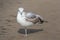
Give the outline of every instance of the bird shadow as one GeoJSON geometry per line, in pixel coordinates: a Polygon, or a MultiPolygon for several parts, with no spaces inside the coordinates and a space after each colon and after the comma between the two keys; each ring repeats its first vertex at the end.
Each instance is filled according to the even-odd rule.
{"type": "MultiPolygon", "coordinates": [[[[27,29],[27,34],[36,33],[36,32],[43,31],[43,29],[27,29]]],[[[18,33],[25,34],[25,29],[20,29],[19,28],[18,33]]]]}

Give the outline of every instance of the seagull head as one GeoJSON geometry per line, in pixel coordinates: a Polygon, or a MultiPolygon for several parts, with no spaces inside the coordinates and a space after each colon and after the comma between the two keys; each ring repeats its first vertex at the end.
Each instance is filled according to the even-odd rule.
{"type": "Polygon", "coordinates": [[[18,9],[21,13],[22,12],[24,11],[24,7],[23,9],[22,7],[18,9]]]}

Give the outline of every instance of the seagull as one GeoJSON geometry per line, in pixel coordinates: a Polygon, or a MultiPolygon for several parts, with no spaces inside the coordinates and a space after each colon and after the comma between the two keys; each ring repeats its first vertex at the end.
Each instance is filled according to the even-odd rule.
{"type": "Polygon", "coordinates": [[[19,24],[25,28],[25,36],[27,36],[27,27],[29,27],[36,24],[43,24],[44,22],[48,22],[46,21],[39,15],[35,14],[31,12],[26,12],[25,13],[24,8],[20,7],[21,8],[18,8],[17,21],[19,24]]]}

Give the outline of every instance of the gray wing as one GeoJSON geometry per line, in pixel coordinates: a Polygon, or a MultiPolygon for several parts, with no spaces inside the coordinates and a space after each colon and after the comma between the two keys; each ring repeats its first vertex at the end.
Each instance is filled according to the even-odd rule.
{"type": "Polygon", "coordinates": [[[49,21],[44,20],[40,15],[35,15],[38,17],[40,25],[41,24],[45,22],[47,23],[49,21]]]}
{"type": "Polygon", "coordinates": [[[35,24],[37,23],[41,23],[42,21],[39,15],[31,14],[33,13],[28,13],[26,16],[26,20],[31,22],[35,24]]]}
{"type": "Polygon", "coordinates": [[[31,22],[35,24],[38,23],[42,24],[43,22],[44,24],[44,21],[42,17],[40,15],[28,14],[28,15],[26,19],[26,20],[31,22]]]}
{"type": "Polygon", "coordinates": [[[30,19],[36,18],[36,15],[32,13],[27,13],[26,17],[30,19]]]}

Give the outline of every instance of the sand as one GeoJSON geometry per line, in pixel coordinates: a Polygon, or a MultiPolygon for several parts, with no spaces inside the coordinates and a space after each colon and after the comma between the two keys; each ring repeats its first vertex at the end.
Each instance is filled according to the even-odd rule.
{"type": "Polygon", "coordinates": [[[25,40],[24,33],[24,29],[22,29],[21,25],[17,23],[16,19],[17,11],[19,7],[24,7],[26,11],[34,12],[35,13],[40,15],[46,20],[48,20],[48,23],[45,23],[40,26],[35,26],[28,28],[28,33],[27,40],[60,40],[60,0],[0,0],[0,40],[25,40]],[[43,28],[43,30],[41,30],[39,29],[43,28]]]}

